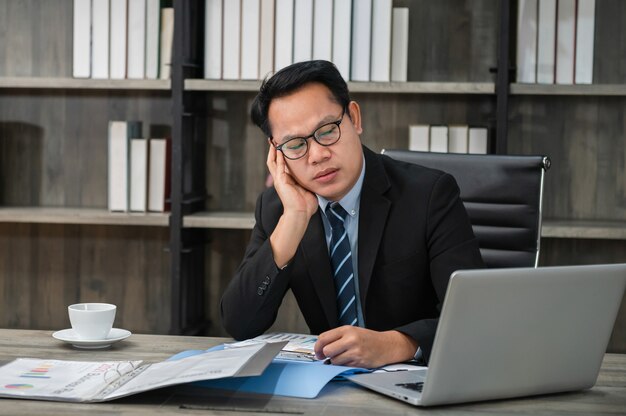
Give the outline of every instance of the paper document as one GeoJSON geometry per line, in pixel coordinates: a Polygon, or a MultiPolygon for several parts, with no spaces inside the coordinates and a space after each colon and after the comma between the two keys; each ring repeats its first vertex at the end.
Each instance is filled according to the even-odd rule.
{"type": "Polygon", "coordinates": [[[13,361],[0,368],[0,397],[15,397],[44,400],[86,402],[94,402],[105,401],[153,389],[182,383],[223,378],[236,376],[240,373],[247,376],[261,374],[285,343],[259,343],[243,347],[205,352],[175,361],[166,361],[152,364],[133,361],[87,362],[22,358],[13,361]]]}
{"type": "Polygon", "coordinates": [[[235,343],[226,344],[224,348],[231,348],[244,346],[267,342],[271,343],[280,342],[288,342],[282,349],[277,358],[292,360],[313,361],[317,359],[315,357],[314,346],[317,340],[317,336],[313,335],[290,333],[270,333],[264,334],[254,338],[235,343]]]}
{"type": "Polygon", "coordinates": [[[400,363],[396,364],[392,364],[377,368],[372,371],[376,373],[385,372],[409,371],[423,370],[427,370],[429,368],[426,366],[422,366],[411,363],[400,363]]]}

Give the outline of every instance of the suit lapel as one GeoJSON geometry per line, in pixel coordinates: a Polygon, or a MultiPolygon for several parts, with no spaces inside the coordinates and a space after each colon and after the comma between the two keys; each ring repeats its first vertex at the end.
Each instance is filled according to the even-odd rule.
{"type": "Polygon", "coordinates": [[[360,201],[358,249],[358,269],[361,305],[365,316],[366,299],[375,261],[385,227],[391,203],[384,195],[390,185],[380,157],[368,149],[364,147],[366,169],[360,201]]]}
{"type": "Polygon", "coordinates": [[[307,264],[307,269],[321,303],[330,328],[338,327],[337,308],[335,298],[335,290],[329,255],[321,217],[320,209],[312,216],[305,234],[301,242],[302,251],[307,264]]]}

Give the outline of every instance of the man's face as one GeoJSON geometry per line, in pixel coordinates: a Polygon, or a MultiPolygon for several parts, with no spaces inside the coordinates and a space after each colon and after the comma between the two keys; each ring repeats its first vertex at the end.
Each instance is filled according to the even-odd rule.
{"type": "MultiPolygon", "coordinates": [[[[362,132],[359,105],[352,101],[340,124],[341,134],[339,141],[329,146],[321,146],[312,138],[308,139],[308,151],[304,157],[296,160],[285,159],[290,174],[302,186],[310,191],[330,200],[337,201],[347,194],[357,181],[362,168],[362,149],[359,136],[362,132]]],[[[278,145],[293,137],[305,137],[311,135],[319,126],[339,120],[342,114],[341,105],[334,101],[330,90],[321,83],[310,83],[289,95],[273,99],[269,105],[268,118],[274,144],[278,145]]]]}

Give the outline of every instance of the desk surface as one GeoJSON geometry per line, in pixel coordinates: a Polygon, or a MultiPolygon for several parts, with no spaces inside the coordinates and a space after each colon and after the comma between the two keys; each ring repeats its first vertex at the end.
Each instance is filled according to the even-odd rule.
{"type": "MultiPolygon", "coordinates": [[[[413,414],[424,412],[443,414],[547,414],[551,415],[568,414],[626,414],[626,355],[606,354],[596,386],[590,390],[577,392],[519,399],[440,407],[436,409],[420,409],[361,388],[349,382],[332,382],[324,388],[317,399],[300,399],[236,393],[208,389],[177,386],[144,393],[106,403],[84,404],[22,400],[0,399],[0,414],[23,415],[43,414],[48,415],[58,414],[67,415],[101,414],[114,415],[183,414],[188,415],[211,414],[229,415],[261,413],[265,415],[280,414],[363,414],[372,415],[413,414]]],[[[93,361],[139,359],[149,361],[160,361],[180,351],[191,349],[206,349],[225,340],[215,338],[150,335],[135,335],[114,345],[109,350],[93,351],[80,351],[51,338],[52,331],[15,330],[0,329],[0,361],[4,362],[20,357],[28,357],[93,361]]]]}

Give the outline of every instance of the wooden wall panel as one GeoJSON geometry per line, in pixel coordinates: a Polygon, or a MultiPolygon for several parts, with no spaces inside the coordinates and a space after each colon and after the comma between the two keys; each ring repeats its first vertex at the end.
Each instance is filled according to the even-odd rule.
{"type": "Polygon", "coordinates": [[[596,6],[594,48],[594,58],[593,77],[594,83],[603,84],[622,84],[626,83],[626,3],[622,0],[598,0],[596,6]]]}
{"type": "Polygon", "coordinates": [[[408,81],[440,81],[444,82],[457,81],[485,82],[494,81],[495,77],[489,71],[490,67],[495,67],[497,54],[498,0],[445,0],[441,1],[419,0],[395,1],[394,6],[409,7],[409,48],[408,81]]]}
{"type": "MultiPolygon", "coordinates": [[[[540,261],[540,266],[571,265],[576,265],[610,263],[626,263],[626,241],[618,240],[567,239],[548,239],[544,238],[541,242],[540,261]]],[[[625,292],[607,351],[618,353],[626,353],[626,294],[625,292]]]]}
{"type": "Polygon", "coordinates": [[[205,289],[205,314],[209,317],[211,325],[206,335],[212,336],[229,336],[221,324],[220,311],[220,300],[223,293],[243,258],[245,247],[250,237],[250,230],[214,230],[208,231],[210,236],[209,245],[207,243],[205,259],[206,264],[205,289]]]}
{"type": "Polygon", "coordinates": [[[603,97],[515,96],[512,102],[508,146],[508,154],[537,154],[548,155],[552,161],[552,166],[546,174],[544,208],[544,218],[618,220],[626,219],[626,174],[624,162],[626,158],[626,97],[603,97]]]}
{"type": "Polygon", "coordinates": [[[492,121],[491,116],[495,110],[489,96],[475,95],[477,96],[428,94],[421,95],[403,94],[371,94],[355,93],[352,98],[359,103],[361,107],[363,129],[362,142],[372,150],[378,152],[385,148],[408,148],[409,125],[420,124],[432,125],[437,124],[449,125],[462,124],[489,127],[492,121]]]}
{"type": "Polygon", "coordinates": [[[0,205],[22,205],[107,207],[107,146],[108,124],[109,120],[139,120],[143,122],[145,138],[155,126],[171,124],[171,105],[168,92],[98,91],[92,90],[42,90],[4,90],[0,98],[0,205]]]}
{"type": "Polygon", "coordinates": [[[164,250],[168,243],[168,232],[166,228],[147,227],[96,226],[26,224],[0,224],[0,248],[2,252],[0,259],[0,328],[61,329],[69,327],[66,306],[78,302],[107,302],[116,304],[118,308],[115,325],[135,332],[154,333],[165,333],[169,330],[170,302],[169,256],[164,250]]]}
{"type": "MultiPolygon", "coordinates": [[[[207,332],[208,336],[230,336],[221,325],[220,310],[219,306],[221,297],[229,282],[232,278],[243,258],[245,248],[250,238],[250,230],[210,230],[210,242],[206,250],[207,273],[205,279],[205,315],[210,318],[211,326],[207,332]]],[[[269,331],[282,332],[308,333],[309,329],[304,320],[292,293],[288,290],[275,322],[269,331]]]]}
{"type": "Polygon", "coordinates": [[[16,205],[40,205],[40,193],[43,177],[41,170],[43,163],[43,141],[44,133],[42,127],[25,121],[7,121],[13,118],[9,116],[4,120],[0,122],[0,205],[6,205],[10,203],[16,205]]]}
{"type": "Polygon", "coordinates": [[[255,93],[214,93],[207,96],[210,117],[208,121],[207,134],[206,158],[207,162],[206,181],[209,196],[208,207],[211,210],[253,211],[259,192],[264,189],[267,173],[265,166],[265,161],[267,157],[267,141],[260,129],[256,128],[250,120],[249,107],[255,93]]]}
{"type": "Polygon", "coordinates": [[[0,0],[0,58],[0,76],[13,76],[72,77],[72,58],[73,0],[0,0]]]}

